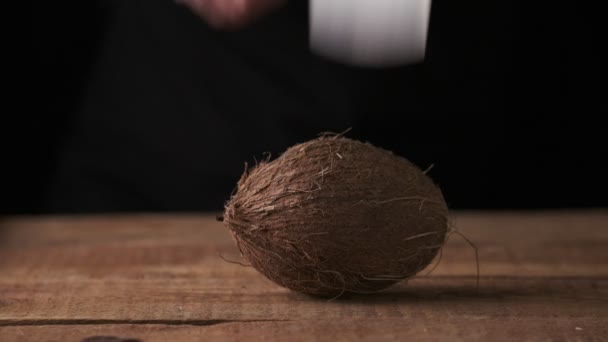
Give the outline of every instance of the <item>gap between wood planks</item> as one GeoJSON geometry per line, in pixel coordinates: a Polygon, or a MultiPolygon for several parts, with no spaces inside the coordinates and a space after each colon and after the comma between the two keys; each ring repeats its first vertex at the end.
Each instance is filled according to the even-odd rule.
{"type": "Polygon", "coordinates": [[[228,320],[222,319],[200,320],[156,320],[152,319],[138,320],[126,320],[104,319],[27,319],[23,320],[15,319],[0,319],[0,326],[34,326],[57,325],[143,325],[151,324],[158,325],[178,325],[201,326],[207,326],[230,323],[245,323],[268,322],[287,322],[292,320],[269,319],[267,320],[228,320]]]}

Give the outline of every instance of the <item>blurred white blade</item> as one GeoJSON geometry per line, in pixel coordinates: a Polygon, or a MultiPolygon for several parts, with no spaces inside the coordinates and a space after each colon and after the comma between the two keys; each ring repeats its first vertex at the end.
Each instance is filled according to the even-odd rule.
{"type": "Polygon", "coordinates": [[[310,13],[311,17],[310,28],[311,50],[318,54],[344,63],[365,66],[390,66],[404,64],[416,63],[424,60],[425,56],[431,5],[431,0],[310,0],[310,13]]]}

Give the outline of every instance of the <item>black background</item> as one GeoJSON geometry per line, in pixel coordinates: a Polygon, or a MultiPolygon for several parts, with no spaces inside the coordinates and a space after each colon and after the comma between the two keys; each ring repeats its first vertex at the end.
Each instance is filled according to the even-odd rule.
{"type": "Polygon", "coordinates": [[[32,9],[32,86],[24,103],[30,112],[27,124],[17,129],[20,139],[9,147],[4,171],[2,212],[9,213],[38,213],[61,212],[219,210],[239,177],[243,162],[268,150],[275,154],[322,131],[341,131],[352,126],[350,135],[398,152],[424,168],[435,165],[430,174],[442,188],[452,208],[509,209],[606,206],[605,126],[600,120],[606,109],[602,29],[598,10],[579,3],[511,1],[433,1],[427,61],[422,65],[378,71],[354,71],[340,65],[301,62],[295,53],[292,60],[273,58],[272,52],[256,52],[256,40],[289,21],[280,38],[295,42],[291,51],[298,52],[305,42],[306,2],[291,5],[274,19],[235,38],[209,30],[199,18],[167,1],[133,1],[130,6],[110,1],[36,2],[32,9]],[[230,97],[229,101],[162,92],[162,85],[153,88],[160,78],[128,72],[141,62],[141,56],[149,56],[148,68],[161,74],[181,63],[193,73],[178,73],[173,81],[185,89],[202,77],[213,84],[218,96],[230,97]],[[280,93],[299,99],[310,97],[310,108],[297,108],[299,101],[286,102],[266,112],[255,101],[264,89],[250,89],[253,95],[225,94],[242,79],[245,88],[249,80],[277,70],[297,70],[303,71],[271,75],[282,87],[280,93]],[[201,121],[203,138],[187,138],[187,134],[197,135],[184,121],[170,121],[191,110],[185,102],[219,101],[217,118],[232,118],[218,127],[213,120],[201,121]],[[104,138],[114,119],[116,127],[143,126],[141,139],[172,125],[152,158],[146,155],[146,144],[132,149],[118,135],[104,138]],[[107,105],[104,89],[132,89],[132,98],[145,98],[137,89],[156,99],[156,105],[107,105]],[[230,45],[229,56],[242,54],[251,60],[267,59],[266,63],[240,63],[241,59],[208,58],[209,49],[193,47],[200,38],[201,46],[210,42],[230,45]],[[92,167],[122,164],[105,169],[103,177],[88,181],[78,163],[88,163],[92,167]],[[107,110],[128,107],[146,111],[131,120],[127,109],[107,110]],[[319,65],[334,74],[316,77],[319,65]],[[127,163],[120,155],[123,150],[130,151],[127,163]],[[342,83],[327,83],[338,74],[342,83]],[[267,121],[265,126],[254,119],[257,115],[267,121]],[[90,192],[105,193],[91,200],[90,192]],[[283,109],[294,106],[293,117],[283,109]],[[151,34],[165,38],[147,40],[151,34]],[[311,111],[310,118],[297,115],[311,111]]]}

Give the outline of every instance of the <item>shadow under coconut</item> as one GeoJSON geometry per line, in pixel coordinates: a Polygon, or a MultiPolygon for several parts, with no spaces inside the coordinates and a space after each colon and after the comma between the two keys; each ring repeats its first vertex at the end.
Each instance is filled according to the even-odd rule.
{"type": "Polygon", "coordinates": [[[578,299],[583,293],[577,293],[576,289],[585,289],[584,297],[588,297],[590,293],[595,293],[599,299],[606,294],[599,290],[608,284],[608,280],[604,278],[574,277],[537,277],[515,276],[481,277],[479,281],[479,287],[477,287],[475,277],[462,277],[436,276],[426,278],[414,279],[408,282],[403,282],[381,292],[368,294],[345,293],[335,298],[322,298],[303,295],[297,295],[314,300],[363,304],[393,304],[397,302],[429,302],[440,301],[444,302],[465,300],[471,303],[476,301],[524,299],[530,297],[549,297],[563,299],[578,299]]]}

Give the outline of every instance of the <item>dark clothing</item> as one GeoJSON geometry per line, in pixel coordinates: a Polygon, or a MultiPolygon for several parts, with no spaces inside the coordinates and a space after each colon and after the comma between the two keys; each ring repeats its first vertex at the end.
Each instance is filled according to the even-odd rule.
{"type": "Polygon", "coordinates": [[[356,124],[357,115],[365,111],[365,97],[381,91],[373,80],[383,73],[345,67],[310,55],[307,43],[307,22],[305,4],[293,2],[284,9],[265,18],[250,28],[239,32],[219,32],[208,28],[204,22],[185,8],[168,1],[133,0],[117,3],[106,33],[99,60],[86,91],[85,99],[70,129],[70,137],[60,158],[47,204],[51,210],[165,210],[178,208],[182,210],[220,209],[228,197],[246,162],[252,162],[266,151],[276,154],[293,143],[314,137],[325,130],[342,131],[356,124]]]}

